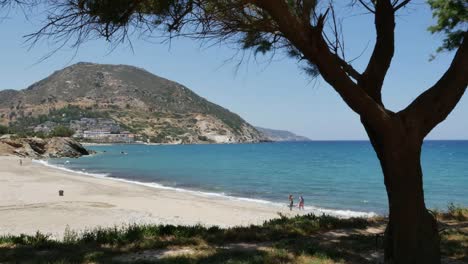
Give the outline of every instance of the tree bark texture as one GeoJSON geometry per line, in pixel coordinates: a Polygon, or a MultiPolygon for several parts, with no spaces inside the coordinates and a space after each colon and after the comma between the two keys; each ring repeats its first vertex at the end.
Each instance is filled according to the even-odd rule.
{"type": "Polygon", "coordinates": [[[423,177],[420,161],[422,142],[405,129],[395,114],[396,121],[392,123],[392,128],[386,134],[375,133],[364,121],[363,123],[370,138],[381,164],[389,203],[389,222],[385,231],[384,248],[384,255],[385,263],[392,264],[440,264],[440,239],[436,220],[427,210],[424,202],[423,177]]]}

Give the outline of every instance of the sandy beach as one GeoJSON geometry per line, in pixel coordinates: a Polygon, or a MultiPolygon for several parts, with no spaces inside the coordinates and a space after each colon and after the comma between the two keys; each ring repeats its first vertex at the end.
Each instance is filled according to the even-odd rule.
{"type": "Polygon", "coordinates": [[[44,233],[48,233],[55,237],[61,237],[67,227],[76,231],[102,226],[104,227],[135,223],[156,223],[194,225],[194,224],[228,226],[256,224],[278,216],[278,212],[288,214],[290,210],[271,205],[254,202],[232,200],[221,197],[212,197],[177,191],[153,188],[130,183],[121,182],[109,179],[102,179],[64,171],[52,168],[27,160],[20,166],[18,157],[0,157],[0,235],[25,233],[32,234],[39,230],[44,233]],[[58,196],[59,190],[64,190],[64,196],[58,196]]]}

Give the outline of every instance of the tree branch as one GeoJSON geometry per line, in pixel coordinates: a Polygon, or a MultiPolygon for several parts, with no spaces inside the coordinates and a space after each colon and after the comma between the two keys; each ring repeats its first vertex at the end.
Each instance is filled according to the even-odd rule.
{"type": "Polygon", "coordinates": [[[360,79],[362,75],[356,70],[347,62],[336,54],[334,54],[336,58],[337,62],[346,73],[356,81],[360,79]]]}
{"type": "MultiPolygon", "coordinates": [[[[44,36],[50,38],[52,41],[66,43],[71,40],[75,47],[87,39],[104,36],[111,41],[126,39],[129,29],[151,32],[159,28],[166,30],[170,40],[173,35],[191,37],[197,39],[225,41],[229,39],[234,40],[236,44],[241,44],[243,49],[255,49],[255,52],[263,52],[291,46],[312,65],[343,99],[348,106],[379,132],[386,132],[390,112],[385,108],[352,79],[362,79],[359,73],[355,70],[342,58],[332,51],[325,40],[322,29],[326,18],[326,13],[318,15],[314,8],[312,21],[304,23],[303,12],[298,12],[297,7],[291,1],[279,0],[206,1],[202,0],[187,0],[194,5],[188,12],[177,4],[161,9],[157,6],[143,5],[129,8],[127,4],[114,6],[114,1],[104,1],[102,6],[94,6],[95,1],[75,0],[62,1],[58,0],[49,0],[55,2],[48,18],[49,24],[36,33],[28,36],[32,42],[44,36]],[[117,20],[113,19],[113,15],[118,15],[117,20]]],[[[138,3],[142,0],[135,0],[128,3],[138,3]]]]}
{"type": "Polygon", "coordinates": [[[463,95],[468,85],[468,30],[464,35],[464,39],[462,44],[458,50],[450,66],[443,76],[430,88],[418,97],[405,109],[399,113],[405,121],[409,129],[416,129],[417,134],[423,138],[435,127],[446,118],[455,107],[463,95]]]}
{"type": "Polygon", "coordinates": [[[377,37],[373,52],[367,67],[358,83],[374,100],[380,104],[382,104],[381,91],[385,77],[390,66],[394,53],[394,37],[395,19],[393,7],[390,0],[377,1],[375,8],[375,24],[377,37]]]}
{"type": "Polygon", "coordinates": [[[337,59],[339,57],[332,53],[324,39],[320,30],[316,27],[310,26],[304,29],[304,24],[291,14],[285,1],[281,0],[253,0],[253,3],[268,12],[272,18],[276,21],[280,30],[285,36],[311,63],[315,64],[326,82],[330,84],[343,99],[349,107],[372,125],[375,129],[382,130],[386,129],[385,121],[390,118],[387,111],[372,98],[360,87],[354,82],[350,78],[340,64],[344,62],[337,59]]]}
{"type": "Polygon", "coordinates": [[[373,13],[375,13],[375,10],[374,10],[362,0],[358,0],[359,3],[366,9],[370,12],[373,13]]]}
{"type": "Polygon", "coordinates": [[[401,8],[407,5],[411,0],[405,0],[395,6],[394,7],[395,12],[401,8]]]}

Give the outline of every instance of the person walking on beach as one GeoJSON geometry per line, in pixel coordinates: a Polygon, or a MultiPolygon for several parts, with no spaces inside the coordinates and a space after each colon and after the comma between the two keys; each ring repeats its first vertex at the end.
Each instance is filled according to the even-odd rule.
{"type": "Polygon", "coordinates": [[[299,199],[299,210],[302,210],[300,209],[304,210],[304,199],[302,195],[301,195],[299,199]]]}
{"type": "Polygon", "coordinates": [[[21,158],[19,161],[20,166],[24,165],[23,164],[23,162],[21,158]]]}
{"type": "Polygon", "coordinates": [[[292,210],[294,202],[293,195],[290,194],[289,197],[289,206],[290,210],[292,210]]]}

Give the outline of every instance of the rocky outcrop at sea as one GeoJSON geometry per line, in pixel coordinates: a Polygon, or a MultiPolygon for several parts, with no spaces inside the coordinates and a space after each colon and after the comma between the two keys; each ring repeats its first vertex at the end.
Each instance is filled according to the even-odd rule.
{"type": "Polygon", "coordinates": [[[59,137],[45,139],[37,138],[6,138],[0,139],[0,155],[14,155],[22,157],[37,158],[59,158],[64,157],[77,158],[91,153],[83,147],[79,142],[71,138],[59,137]]]}

